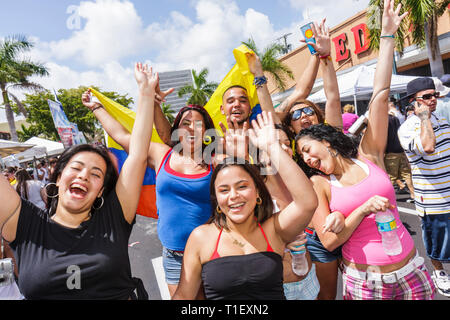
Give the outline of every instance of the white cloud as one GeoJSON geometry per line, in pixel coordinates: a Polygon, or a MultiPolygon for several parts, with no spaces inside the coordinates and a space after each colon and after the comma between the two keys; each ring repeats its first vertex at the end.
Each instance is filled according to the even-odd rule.
{"type": "Polygon", "coordinates": [[[125,0],[97,0],[95,1],[82,1],[79,6],[79,14],[83,21],[82,29],[73,31],[71,37],[57,41],[44,42],[35,37],[36,47],[32,53],[32,57],[40,61],[47,61],[51,74],[49,78],[33,79],[49,88],[68,88],[83,85],[96,85],[104,89],[117,91],[122,94],[129,93],[136,101],[137,93],[133,72],[132,60],[142,59],[152,65],[158,72],[186,69],[200,69],[206,67],[210,70],[209,80],[220,82],[235,62],[231,51],[251,36],[261,50],[284,33],[295,33],[287,39],[297,48],[301,37],[299,25],[314,20],[318,21],[327,16],[327,25],[333,26],[366,7],[369,0],[349,0],[331,1],[289,0],[292,8],[303,13],[302,21],[293,21],[290,27],[279,30],[275,30],[269,16],[251,8],[243,12],[239,8],[236,1],[200,0],[190,3],[195,7],[196,17],[188,17],[181,11],[172,11],[164,21],[144,24],[132,2],[125,0]]]}

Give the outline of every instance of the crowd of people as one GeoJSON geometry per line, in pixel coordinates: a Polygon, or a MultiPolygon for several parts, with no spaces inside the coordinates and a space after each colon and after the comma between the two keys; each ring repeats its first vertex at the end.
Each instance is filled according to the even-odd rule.
{"type": "Polygon", "coordinates": [[[379,53],[366,127],[357,138],[347,131],[357,118],[349,105],[342,114],[336,72],[330,59],[331,39],[325,20],[313,24],[316,51],[292,94],[275,110],[272,103],[260,59],[254,54],[246,55],[262,111],[250,122],[252,111],[246,89],[238,85],[230,86],[224,93],[220,109],[228,121],[217,129],[203,106],[189,105],[181,109],[172,126],[161,111],[160,103],[170,91],[161,92],[158,74],[146,65],[135,64],[135,77],[139,92],[136,118],[131,134],[98,102],[92,102],[89,90],[80,97],[85,107],[91,110],[104,129],[129,154],[119,173],[108,150],[100,145],[77,145],[66,150],[47,170],[38,167],[33,180],[25,168],[13,173],[9,167],[0,181],[0,199],[4,204],[0,212],[1,235],[8,247],[6,254],[15,259],[15,277],[22,299],[147,299],[148,295],[141,280],[132,276],[128,251],[128,242],[134,223],[144,172],[148,166],[156,171],[156,203],[158,210],[158,236],[161,243],[165,279],[172,299],[204,299],[331,300],[336,298],[338,278],[341,270],[344,300],[433,300],[436,288],[443,295],[450,296],[450,280],[442,265],[450,259],[449,229],[450,223],[450,183],[447,178],[450,155],[450,124],[434,113],[439,95],[431,78],[418,78],[408,84],[406,98],[414,111],[410,117],[402,120],[389,93],[392,71],[395,33],[407,13],[400,15],[392,0],[385,0],[379,53]],[[398,213],[396,192],[409,192],[422,219],[422,232],[426,250],[434,269],[429,273],[398,213]],[[307,99],[320,68],[327,100],[324,111],[307,99]],[[304,245],[306,249],[307,272],[299,276],[292,266],[292,254],[304,245]],[[386,229],[398,237],[400,253],[387,253],[382,234],[386,229]],[[381,224],[377,218],[381,212],[391,212],[393,219],[381,224]],[[151,142],[153,124],[164,143],[151,142]],[[206,148],[214,151],[205,157],[206,148]]]}

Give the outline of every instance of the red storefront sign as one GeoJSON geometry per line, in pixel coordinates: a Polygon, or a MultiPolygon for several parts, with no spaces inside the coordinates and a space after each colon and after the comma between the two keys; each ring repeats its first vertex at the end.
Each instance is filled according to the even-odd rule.
{"type": "MultiPolygon", "coordinates": [[[[354,53],[357,55],[366,51],[369,49],[369,40],[368,36],[369,34],[367,26],[364,22],[350,29],[353,34],[353,36],[355,47],[354,53]]],[[[348,47],[348,39],[346,33],[342,33],[332,39],[334,43],[336,56],[336,62],[339,62],[348,59],[350,55],[350,51],[348,47]]]]}

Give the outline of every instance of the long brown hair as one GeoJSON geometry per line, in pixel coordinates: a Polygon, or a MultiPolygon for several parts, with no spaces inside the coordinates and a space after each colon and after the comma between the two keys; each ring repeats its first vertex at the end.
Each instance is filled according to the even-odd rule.
{"type": "Polygon", "coordinates": [[[17,193],[23,198],[28,200],[28,189],[26,181],[31,180],[33,179],[25,169],[19,169],[15,174],[16,179],[17,183],[16,188],[17,193]]]}
{"type": "Polygon", "coordinates": [[[241,168],[250,175],[255,185],[262,203],[256,206],[254,210],[254,215],[258,223],[261,223],[265,221],[273,215],[273,204],[271,196],[259,172],[259,167],[248,163],[247,161],[233,157],[227,158],[215,168],[211,178],[210,188],[211,202],[211,207],[212,213],[208,223],[214,223],[219,228],[229,230],[226,220],[225,214],[217,211],[216,209],[218,205],[215,188],[215,181],[219,172],[227,167],[236,166],[241,168]]]}

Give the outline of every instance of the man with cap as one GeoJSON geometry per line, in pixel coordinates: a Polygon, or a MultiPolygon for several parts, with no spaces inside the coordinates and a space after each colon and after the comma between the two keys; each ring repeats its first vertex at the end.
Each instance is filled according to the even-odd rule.
{"type": "Polygon", "coordinates": [[[437,103],[437,98],[441,95],[436,90],[435,84],[431,78],[418,78],[409,82],[407,86],[407,98],[414,107],[414,115],[410,116],[401,126],[398,132],[400,142],[410,162],[415,196],[416,211],[422,219],[422,234],[425,247],[433,265],[434,269],[432,277],[439,292],[446,296],[450,296],[450,280],[442,264],[450,261],[450,199],[450,126],[448,122],[440,118],[434,113],[437,103]]]}

